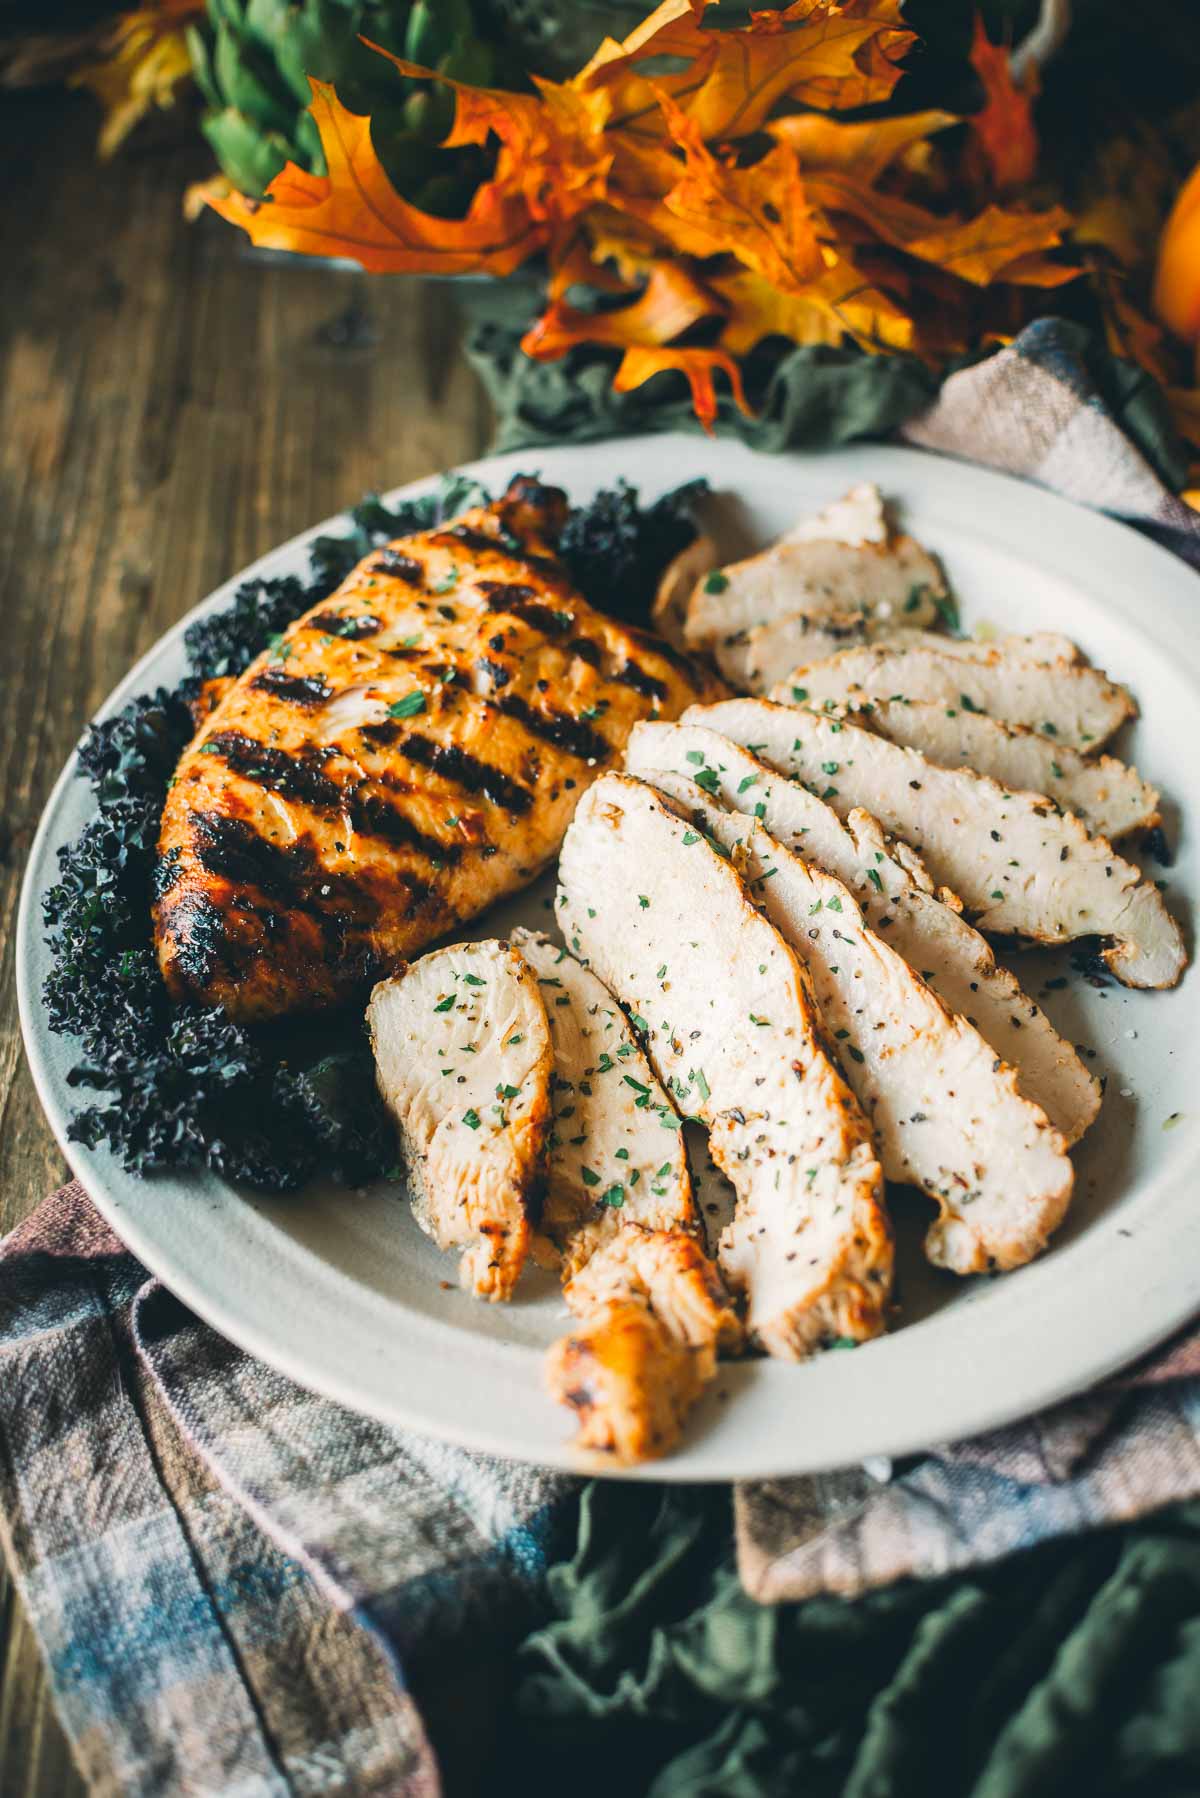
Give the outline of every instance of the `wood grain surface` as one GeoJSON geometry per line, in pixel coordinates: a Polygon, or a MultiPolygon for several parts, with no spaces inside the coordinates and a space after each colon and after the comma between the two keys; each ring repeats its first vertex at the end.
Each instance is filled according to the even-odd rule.
{"type": "MultiPolygon", "coordinates": [[[[249,254],[240,235],[212,217],[188,227],[179,208],[184,186],[212,169],[204,143],[139,143],[107,166],[94,162],[95,108],[84,95],[3,96],[0,143],[6,190],[0,236],[0,868],[0,1232],[19,1222],[66,1173],[25,1069],[16,1016],[12,931],[22,870],[44,799],[87,719],[135,659],[196,600],[271,546],[361,497],[482,453],[489,427],[485,402],[460,355],[452,296],[442,287],[249,254]]],[[[75,1798],[82,1790],[51,1706],[36,1644],[0,1563],[0,1798],[75,1798]]]]}

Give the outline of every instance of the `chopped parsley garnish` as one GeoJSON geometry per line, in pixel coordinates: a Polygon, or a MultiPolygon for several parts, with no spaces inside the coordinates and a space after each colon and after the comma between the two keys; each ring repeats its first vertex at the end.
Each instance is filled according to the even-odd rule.
{"type": "Polygon", "coordinates": [[[443,1013],[449,1011],[453,1006],[455,1002],[455,995],[452,993],[447,995],[434,1006],[435,1013],[443,1013]]]}
{"type": "Polygon", "coordinates": [[[712,769],[705,768],[697,771],[695,778],[696,784],[709,793],[715,793],[718,786],[718,773],[712,769]]]}
{"type": "Polygon", "coordinates": [[[476,1110],[472,1108],[466,1111],[463,1116],[463,1123],[474,1131],[481,1126],[481,1120],[476,1110]]]}
{"type": "Polygon", "coordinates": [[[691,1076],[703,1101],[707,1101],[710,1096],[710,1090],[706,1078],[702,1069],[697,1069],[691,1076]]]}
{"type": "Polygon", "coordinates": [[[650,907],[650,901],[649,897],[643,894],[638,894],[639,906],[642,910],[650,907]]]}
{"type": "Polygon", "coordinates": [[[876,869],[872,868],[867,870],[867,877],[877,892],[882,892],[882,882],[879,874],[876,869]]]}
{"type": "Polygon", "coordinates": [[[689,831],[685,831],[682,840],[683,846],[692,846],[700,840],[698,835],[689,831]]]}
{"type": "Polygon", "coordinates": [[[496,1094],[497,1098],[506,1099],[512,1099],[519,1096],[520,1088],[507,1084],[499,1084],[496,1089],[496,1094]]]}
{"type": "Polygon", "coordinates": [[[476,975],[469,973],[465,973],[462,977],[465,984],[478,987],[485,986],[487,983],[485,979],[476,975]]]}
{"type": "Polygon", "coordinates": [[[387,711],[389,717],[400,719],[412,717],[424,711],[426,707],[426,695],[421,689],[415,689],[399,700],[388,706],[387,711]]]}
{"type": "Polygon", "coordinates": [[[729,584],[728,577],[719,570],[713,570],[705,577],[704,589],[707,593],[718,594],[725,591],[729,584]]]}
{"type": "Polygon", "coordinates": [[[589,1167],[585,1166],[581,1168],[581,1176],[585,1185],[589,1187],[595,1187],[600,1185],[600,1177],[589,1167]]]}
{"type": "Polygon", "coordinates": [[[827,900],[827,908],[828,910],[840,913],[843,909],[842,903],[839,896],[836,895],[827,900]]]}
{"type": "Polygon", "coordinates": [[[460,572],[457,566],[452,565],[442,579],[434,583],[431,590],[435,593],[442,594],[453,590],[457,587],[460,577],[460,572]]]}
{"type": "Polygon", "coordinates": [[[960,694],[960,705],[963,711],[970,713],[979,713],[981,708],[977,706],[968,694],[964,692],[960,694]]]}
{"type": "Polygon", "coordinates": [[[623,1206],[625,1198],[624,1189],[620,1183],[612,1183],[600,1197],[600,1203],[611,1208],[618,1209],[623,1206]]]}
{"type": "Polygon", "coordinates": [[[758,783],[761,777],[753,774],[743,778],[738,785],[737,792],[739,796],[758,783]]]}
{"type": "Polygon", "coordinates": [[[685,758],[690,764],[702,767],[706,759],[703,753],[698,751],[687,751],[685,758]]]}
{"type": "MultiPolygon", "coordinates": [[[[791,688],[793,699],[802,704],[808,697],[808,690],[802,687],[794,686],[791,688]]],[[[798,743],[793,747],[798,747],[798,743]]]]}

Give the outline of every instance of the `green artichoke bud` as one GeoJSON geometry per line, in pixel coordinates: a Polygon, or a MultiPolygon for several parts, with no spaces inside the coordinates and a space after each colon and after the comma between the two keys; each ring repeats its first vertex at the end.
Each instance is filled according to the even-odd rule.
{"type": "MultiPolygon", "coordinates": [[[[310,77],[332,83],[342,104],[358,115],[370,115],[373,145],[388,176],[405,196],[422,205],[422,190],[434,175],[444,176],[431,147],[441,143],[453,119],[453,95],[447,90],[409,80],[360,40],[363,36],[396,54],[472,83],[487,84],[494,76],[492,53],[479,38],[470,0],[271,0],[207,0],[208,26],[189,29],[188,42],[197,85],[207,105],[202,127],[223,171],[242,192],[260,197],[288,160],[319,174],[326,172],[319,136],[310,113],[310,77]]],[[[451,176],[433,190],[440,204],[450,190],[464,205],[475,182],[451,176]]]]}

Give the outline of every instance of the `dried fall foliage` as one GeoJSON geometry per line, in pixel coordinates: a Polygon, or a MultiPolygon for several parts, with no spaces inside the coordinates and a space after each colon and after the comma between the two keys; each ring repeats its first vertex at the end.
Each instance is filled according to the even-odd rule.
{"type": "Polygon", "coordinates": [[[454,91],[455,119],[443,147],[495,146],[494,164],[461,219],[423,213],[395,190],[374,153],[369,120],[348,112],[329,85],[314,81],[312,106],[329,173],[318,177],[289,164],[260,203],[235,192],[210,194],[208,203],[262,246],[353,258],[371,271],[506,274],[537,253],[549,266],[548,306],[523,339],[529,356],[554,359],[580,343],[621,349],[614,385],[624,391],[669,368],[688,377],[697,414],[708,424],[715,414],[714,375],[722,370],[744,406],[738,363],[763,337],[779,335],[798,343],[854,342],[867,351],[905,349],[938,358],[1005,331],[1018,290],[1068,281],[1078,271],[1056,252],[1070,221],[1066,211],[1002,201],[1036,155],[1028,102],[980,37],[973,52],[988,100],[971,125],[977,172],[968,183],[953,174],[971,158],[938,158],[936,138],[960,121],[944,111],[850,122],[833,116],[889,100],[914,37],[901,19],[901,0],[801,0],[727,30],[705,25],[708,0],[667,0],[621,42],[607,38],[580,72],[562,83],[536,79],[533,94],[472,87],[392,56],[401,75],[437,79],[454,91]],[[586,306],[567,303],[580,286],[607,296],[586,306]]]}

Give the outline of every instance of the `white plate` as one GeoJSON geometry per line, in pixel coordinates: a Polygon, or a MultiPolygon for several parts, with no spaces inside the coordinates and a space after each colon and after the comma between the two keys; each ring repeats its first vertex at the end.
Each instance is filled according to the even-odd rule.
{"type": "MultiPolygon", "coordinates": [[[[703,1480],[779,1476],[907,1452],[988,1429],[1069,1395],[1155,1345],[1200,1308],[1200,1045],[1193,974],[1171,993],[1096,992],[1078,979],[1046,996],[1046,1008],[1071,1040],[1093,1046],[1108,1089],[1100,1121],[1077,1152],[1077,1195],[1068,1222],[1040,1263],[994,1280],[964,1283],[929,1269],[920,1257],[918,1203],[899,1207],[901,1321],[892,1335],[852,1353],[829,1354],[800,1367],[759,1360],[726,1367],[675,1457],[630,1476],[703,1480]]],[[[445,1286],[455,1269],[418,1231],[394,1187],[357,1194],[332,1189],[281,1200],[245,1195],[211,1175],[136,1180],[108,1155],[66,1143],[73,1044],[47,1032],[38,996],[47,966],[37,900],[55,874],[54,849],[77,833],[92,808],[87,787],[67,769],[53,791],[33,847],[17,929],[22,1030],[37,1088],[67,1158],[106,1218],[147,1266],[214,1328],[308,1386],[380,1419],[501,1455],[570,1468],[569,1419],[542,1393],[540,1356],[565,1316],[551,1279],[534,1277],[512,1305],[489,1307],[445,1286]]],[[[1178,561],[1129,529],[1013,479],[903,448],[864,447],[818,456],[758,456],[737,444],[669,435],[507,456],[471,467],[495,490],[518,468],[536,468],[579,501],[623,475],[649,496],[699,473],[730,495],[746,540],[762,542],[858,480],[877,480],[910,529],[943,558],[967,623],[1067,632],[1138,695],[1144,715],[1122,747],[1168,795],[1168,829],[1180,852],[1169,878],[1173,905],[1190,921],[1195,881],[1193,821],[1200,818],[1200,580],[1178,561]]],[[[135,667],[101,712],[185,673],[181,622],[135,667]]],[[[306,543],[332,520],[273,552],[198,607],[223,606],[244,577],[306,571],[306,543]]],[[[523,895],[477,923],[475,935],[548,920],[543,891],[523,895]]],[[[1065,953],[1012,957],[1020,978],[1033,989],[1068,965],[1065,953]]]]}

